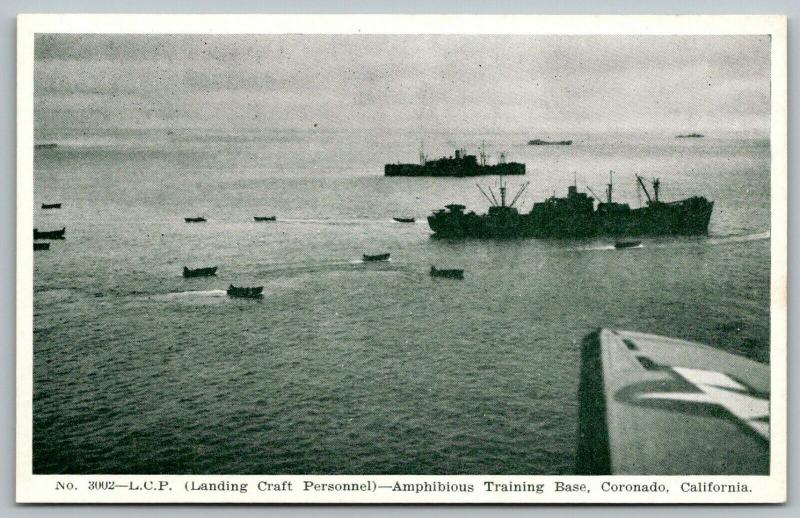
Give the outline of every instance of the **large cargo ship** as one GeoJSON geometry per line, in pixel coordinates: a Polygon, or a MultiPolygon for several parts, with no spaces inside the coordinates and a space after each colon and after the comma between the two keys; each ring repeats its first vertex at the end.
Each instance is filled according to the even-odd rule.
{"type": "Polygon", "coordinates": [[[421,150],[419,164],[402,163],[385,164],[384,171],[385,176],[412,176],[435,177],[466,177],[486,175],[525,175],[525,164],[514,162],[505,162],[505,155],[501,153],[500,158],[496,164],[488,164],[485,152],[480,152],[480,162],[476,155],[469,155],[462,149],[456,149],[453,156],[429,160],[421,150]]]}
{"type": "Polygon", "coordinates": [[[529,237],[562,239],[610,236],[698,235],[707,233],[709,223],[713,208],[713,202],[697,196],[678,201],[664,202],[659,199],[660,180],[652,181],[653,194],[652,198],[642,178],[637,175],[636,178],[647,197],[647,204],[639,208],[632,208],[627,204],[612,201],[613,181],[608,183],[606,201],[595,204],[595,199],[582,192],[578,192],[577,185],[569,186],[566,198],[553,196],[542,202],[535,203],[528,214],[520,213],[514,206],[527,186],[523,186],[511,201],[507,204],[507,189],[501,178],[498,197],[489,187],[489,194],[478,186],[481,192],[491,205],[487,214],[466,213],[463,205],[451,204],[427,217],[429,224],[436,237],[513,238],[529,237]]]}

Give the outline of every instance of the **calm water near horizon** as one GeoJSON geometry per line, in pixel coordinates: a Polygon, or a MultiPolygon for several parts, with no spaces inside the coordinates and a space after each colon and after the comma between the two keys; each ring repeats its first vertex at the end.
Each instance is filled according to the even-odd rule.
{"type": "Polygon", "coordinates": [[[58,143],[58,148],[35,150],[34,226],[44,230],[66,227],[66,239],[35,255],[34,298],[34,473],[570,474],[574,463],[580,340],[597,326],[633,330],[699,341],[764,362],[769,362],[770,158],[769,139],[741,134],[682,140],[663,134],[420,134],[400,131],[321,131],[99,130],[53,130],[37,134],[37,142],[58,143]],[[564,196],[573,179],[601,195],[613,169],[615,199],[639,205],[634,174],[660,178],[665,201],[699,194],[715,202],[708,237],[644,239],[641,249],[614,250],[610,239],[571,241],[518,240],[494,241],[431,239],[425,216],[448,203],[460,202],[481,213],[488,205],[474,184],[495,185],[496,178],[384,178],[384,162],[416,162],[421,139],[429,157],[451,154],[456,146],[473,153],[484,140],[488,154],[527,163],[527,176],[507,178],[511,192],[527,180],[532,183],[518,204],[523,210],[550,195],[564,196]],[[227,285],[264,285],[263,301],[231,300],[224,293],[227,285]],[[463,282],[428,277],[430,265],[465,269],[463,282]],[[182,279],[182,267],[219,266],[217,278],[182,279]],[[573,138],[573,146],[526,146],[530,138],[573,138]],[[361,254],[391,252],[389,263],[362,264],[361,254]],[[41,203],[63,202],[62,210],[41,211],[41,203]],[[187,216],[206,216],[208,223],[185,224],[187,216]],[[395,223],[393,216],[417,217],[416,224],[395,223]],[[255,223],[252,216],[274,216],[276,223],[255,223]]]}

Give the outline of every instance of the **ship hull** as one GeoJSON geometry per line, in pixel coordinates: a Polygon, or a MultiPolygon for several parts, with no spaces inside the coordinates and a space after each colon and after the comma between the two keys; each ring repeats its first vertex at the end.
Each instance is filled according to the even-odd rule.
{"type": "Polygon", "coordinates": [[[385,164],[383,173],[388,177],[404,176],[411,177],[470,177],[488,175],[525,175],[525,164],[510,162],[501,164],[487,165],[464,163],[441,164],[435,163],[423,165],[415,164],[385,164]]]}
{"type": "Polygon", "coordinates": [[[429,225],[435,236],[445,238],[480,238],[484,239],[507,238],[533,238],[566,239],[602,237],[681,235],[700,235],[707,234],[714,203],[700,197],[695,197],[675,202],[654,204],[637,209],[605,213],[600,211],[559,214],[520,214],[513,212],[498,215],[479,215],[468,213],[437,212],[428,218],[429,225]]]}

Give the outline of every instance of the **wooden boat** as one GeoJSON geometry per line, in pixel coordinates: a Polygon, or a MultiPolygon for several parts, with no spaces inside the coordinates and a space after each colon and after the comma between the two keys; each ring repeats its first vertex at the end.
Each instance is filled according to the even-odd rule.
{"type": "Polygon", "coordinates": [[[257,299],[263,297],[262,290],[263,292],[263,287],[237,287],[231,284],[227,290],[227,296],[235,298],[250,298],[257,299]]]}
{"type": "Polygon", "coordinates": [[[49,231],[40,231],[34,227],[33,236],[34,240],[41,239],[64,239],[65,233],[65,227],[59,230],[49,231]]]}
{"type": "Polygon", "coordinates": [[[379,254],[373,255],[363,254],[363,261],[367,262],[387,261],[390,257],[390,253],[385,253],[383,254],[379,254]]]}
{"type": "Polygon", "coordinates": [[[189,223],[206,222],[206,218],[202,217],[185,217],[185,222],[189,223]]]}
{"type": "Polygon", "coordinates": [[[216,275],[217,267],[211,267],[192,269],[184,266],[183,271],[183,277],[186,278],[214,276],[216,275]]]}
{"type": "Polygon", "coordinates": [[[464,269],[438,269],[434,266],[431,266],[430,273],[431,277],[437,277],[457,279],[464,279],[464,269]]]}
{"type": "Polygon", "coordinates": [[[393,217],[393,220],[397,222],[404,223],[413,223],[415,222],[415,218],[411,217],[412,218],[397,217],[393,217]]]}
{"type": "Polygon", "coordinates": [[[34,145],[35,150],[36,149],[53,149],[57,148],[57,144],[55,143],[39,143],[34,145]]]}
{"type": "Polygon", "coordinates": [[[614,246],[617,249],[632,248],[641,245],[641,241],[617,241],[614,246]]]}
{"type": "Polygon", "coordinates": [[[42,209],[60,209],[62,205],[61,203],[55,203],[49,204],[43,203],[41,206],[42,209]]]}
{"type": "Polygon", "coordinates": [[[276,216],[255,216],[254,219],[257,222],[272,222],[276,221],[276,216]]]}
{"type": "Polygon", "coordinates": [[[50,243],[38,243],[34,242],[33,245],[33,249],[34,251],[41,250],[49,250],[50,248],[50,243]]]}

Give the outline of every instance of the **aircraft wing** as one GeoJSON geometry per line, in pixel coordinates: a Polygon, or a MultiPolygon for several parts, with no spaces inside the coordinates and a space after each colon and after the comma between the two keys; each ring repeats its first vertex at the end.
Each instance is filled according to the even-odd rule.
{"type": "Polygon", "coordinates": [[[577,469],[578,474],[678,475],[723,474],[769,474],[769,366],[704,345],[650,334],[602,329],[587,336],[583,341],[579,402],[577,469]]]}

